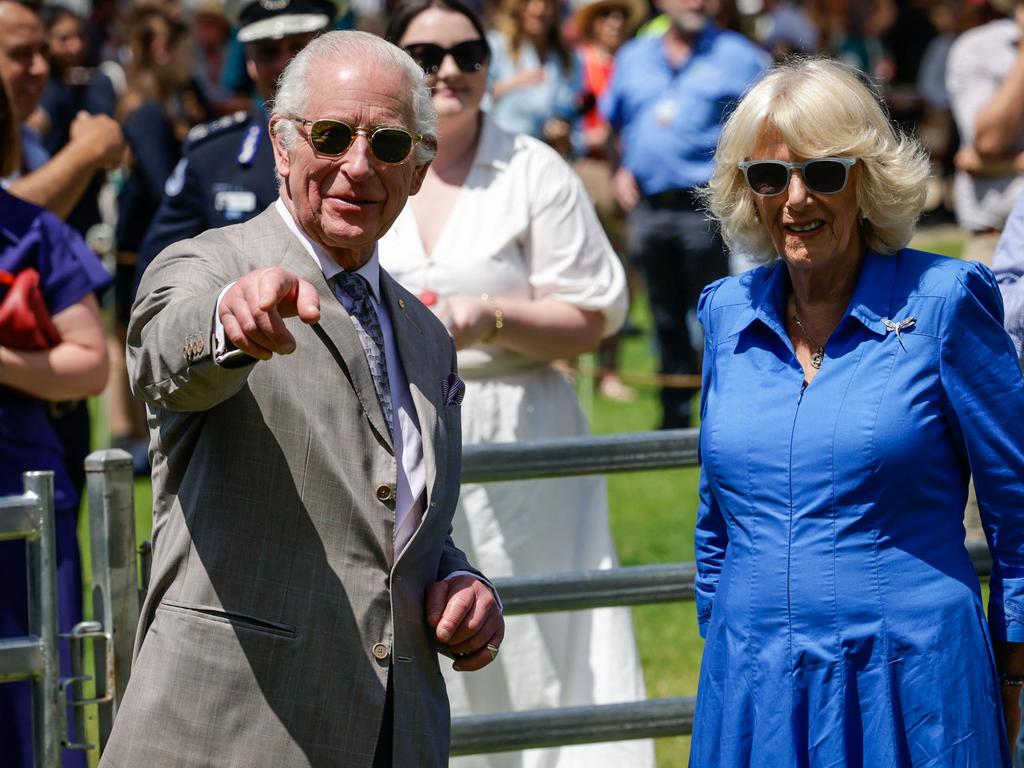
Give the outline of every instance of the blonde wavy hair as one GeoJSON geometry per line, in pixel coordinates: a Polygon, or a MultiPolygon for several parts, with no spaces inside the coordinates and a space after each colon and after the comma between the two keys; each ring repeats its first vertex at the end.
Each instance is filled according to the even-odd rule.
{"type": "Polygon", "coordinates": [[[758,219],[754,196],[738,166],[767,131],[776,130],[794,155],[803,158],[834,156],[858,158],[859,171],[853,174],[862,235],[868,246],[879,253],[891,254],[908,244],[924,204],[930,161],[917,141],[894,128],[877,96],[862,81],[853,69],[830,59],[794,59],[776,66],[750,89],[727,120],[716,151],[712,179],[702,192],[708,209],[720,226],[723,238],[731,248],[739,248],[758,260],[769,261],[777,256],[766,227],[758,219]]]}

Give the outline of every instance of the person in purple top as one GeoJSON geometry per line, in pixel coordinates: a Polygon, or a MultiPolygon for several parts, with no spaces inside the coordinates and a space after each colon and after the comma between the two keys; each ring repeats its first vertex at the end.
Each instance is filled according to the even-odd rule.
{"type": "MultiPolygon", "coordinates": [[[[0,497],[22,492],[22,472],[29,470],[54,471],[58,574],[58,631],[66,632],[81,619],[82,580],[76,531],[79,495],[65,461],[64,450],[49,416],[56,404],[99,394],[106,384],[109,363],[96,294],[110,285],[111,277],[75,231],[50,212],[0,189],[0,270],[13,274],[32,267],[40,273],[40,288],[61,341],[46,351],[26,351],[0,345],[0,497]]],[[[0,685],[0,764],[13,768],[32,766],[31,684],[24,682],[0,685]]],[[[27,589],[25,547],[21,540],[0,542],[0,638],[27,635],[27,589]]],[[[4,86],[0,84],[0,176],[18,163],[18,130],[4,86]]],[[[67,752],[64,766],[85,766],[84,752],[67,752]]],[[[62,674],[68,674],[68,659],[62,657],[62,674]]]]}

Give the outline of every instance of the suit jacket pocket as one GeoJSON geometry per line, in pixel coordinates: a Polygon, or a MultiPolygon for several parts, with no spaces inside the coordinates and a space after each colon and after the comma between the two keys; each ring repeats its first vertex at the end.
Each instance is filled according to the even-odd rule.
{"type": "Polygon", "coordinates": [[[288,639],[294,639],[296,635],[296,628],[291,625],[270,621],[255,617],[202,606],[194,606],[164,598],[160,604],[160,608],[190,616],[202,620],[231,625],[235,629],[242,629],[288,639]]]}

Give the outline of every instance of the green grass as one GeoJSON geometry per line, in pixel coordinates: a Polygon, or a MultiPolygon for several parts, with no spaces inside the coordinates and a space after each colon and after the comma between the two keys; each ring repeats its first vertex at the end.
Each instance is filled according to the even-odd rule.
{"type": "MultiPolygon", "coordinates": [[[[624,566],[693,561],[693,535],[697,501],[698,472],[696,468],[608,475],[608,484],[611,526],[621,562],[624,566]]],[[[633,607],[633,619],[649,698],[695,695],[703,642],[698,635],[694,603],[688,602],[633,607]]],[[[660,414],[656,388],[639,388],[637,401],[625,404],[597,397],[593,402],[592,429],[597,434],[648,431],[656,427],[660,414]]],[[[645,305],[639,303],[632,314],[633,321],[646,332],[622,340],[619,368],[632,373],[651,373],[656,369],[650,339],[650,321],[645,305]]],[[[684,768],[689,760],[689,737],[656,739],[658,768],[684,768]]]]}

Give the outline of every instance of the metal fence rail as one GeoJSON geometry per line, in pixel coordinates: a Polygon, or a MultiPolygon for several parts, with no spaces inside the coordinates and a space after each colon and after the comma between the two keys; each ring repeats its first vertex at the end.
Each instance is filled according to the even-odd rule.
{"type": "Polygon", "coordinates": [[[693,563],[679,563],[551,574],[542,576],[496,579],[494,583],[501,596],[505,614],[523,614],[657,603],[678,602],[694,599],[694,581],[696,570],[693,563]]]}
{"type": "MultiPolygon", "coordinates": [[[[93,544],[95,613],[108,640],[105,700],[110,705],[101,726],[101,747],[125,685],[138,613],[136,570],[132,504],[130,458],[120,450],[94,453],[88,458],[90,515],[93,520],[93,544]]],[[[495,752],[604,741],[686,735],[692,733],[694,698],[676,697],[636,702],[453,718],[451,755],[495,752]]],[[[465,447],[462,482],[502,481],[696,466],[698,429],[465,447]]],[[[495,580],[508,615],[693,600],[695,565],[690,562],[495,580]]],[[[967,548],[980,576],[987,576],[992,566],[985,542],[970,542],[967,548]]],[[[97,677],[101,667],[97,657],[97,677]]]]}
{"type": "Polygon", "coordinates": [[[564,438],[514,443],[464,446],[461,481],[465,483],[573,476],[696,466],[699,429],[680,429],[654,432],[564,438]]]}
{"type": "Polygon", "coordinates": [[[27,472],[23,474],[24,495],[0,498],[0,540],[26,539],[27,556],[29,631],[27,636],[0,641],[0,683],[32,680],[34,761],[37,768],[57,768],[61,760],[61,737],[65,730],[65,715],[59,683],[57,632],[56,563],[53,497],[53,472],[27,472]]]}
{"type": "Polygon", "coordinates": [[[460,755],[619,740],[673,736],[692,731],[695,698],[691,697],[678,697],[617,704],[530,711],[496,715],[458,718],[452,732],[451,755],[460,755]]]}
{"type": "MultiPolygon", "coordinates": [[[[679,697],[627,703],[453,718],[451,754],[459,755],[627,739],[690,735],[692,731],[695,698],[679,697]]],[[[462,482],[499,481],[697,466],[698,429],[465,447],[462,482]]],[[[495,582],[507,614],[517,614],[694,600],[695,563],[677,563],[594,571],[502,579],[495,582]]],[[[966,546],[979,577],[987,577],[991,570],[991,557],[985,541],[970,541],[966,546]]]]}

